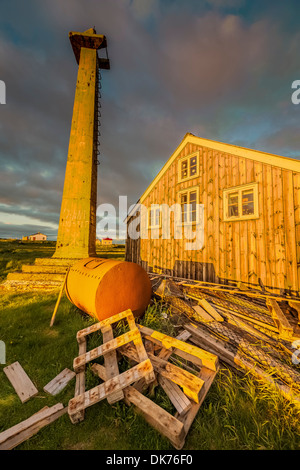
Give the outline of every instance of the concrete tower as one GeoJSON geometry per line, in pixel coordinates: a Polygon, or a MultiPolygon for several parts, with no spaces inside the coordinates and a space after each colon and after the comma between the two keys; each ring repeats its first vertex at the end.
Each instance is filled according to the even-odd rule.
{"type": "Polygon", "coordinates": [[[109,68],[109,60],[98,58],[97,50],[108,46],[105,36],[96,34],[96,30],[92,28],[82,33],[70,32],[69,36],[78,66],[78,72],[74,103],[67,161],[56,249],[53,258],[83,258],[95,255],[97,186],[97,146],[98,126],[97,113],[99,104],[98,100],[99,68],[109,68]]]}

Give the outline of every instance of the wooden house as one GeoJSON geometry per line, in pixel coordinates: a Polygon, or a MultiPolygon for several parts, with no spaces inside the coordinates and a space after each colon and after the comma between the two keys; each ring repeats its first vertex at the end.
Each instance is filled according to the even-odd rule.
{"type": "MultiPolygon", "coordinates": [[[[140,217],[138,227],[147,232],[154,226],[158,236],[134,239],[127,235],[126,248],[126,260],[138,263],[151,272],[162,273],[179,277],[227,284],[231,281],[247,283],[251,285],[263,285],[271,289],[300,291],[300,161],[288,158],[197,137],[189,132],[138,201],[150,211],[146,222],[140,217]],[[195,204],[203,204],[204,240],[200,250],[187,250],[185,240],[174,238],[175,228],[171,226],[171,238],[164,239],[161,229],[161,215],[158,207],[152,206],[166,204],[172,206],[175,202],[183,207],[188,203],[190,209],[187,214],[184,208],[181,215],[196,231],[198,222],[195,204]]],[[[127,228],[134,221],[138,214],[131,212],[127,218],[127,228]]]]}

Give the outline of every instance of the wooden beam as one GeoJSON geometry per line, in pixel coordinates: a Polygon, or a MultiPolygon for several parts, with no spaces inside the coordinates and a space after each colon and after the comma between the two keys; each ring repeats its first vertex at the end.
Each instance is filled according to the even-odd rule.
{"type": "Polygon", "coordinates": [[[143,336],[147,339],[152,341],[160,346],[164,347],[171,350],[175,354],[200,366],[204,366],[212,370],[217,370],[218,364],[218,357],[202,349],[196,347],[185,342],[153,330],[151,329],[137,324],[137,326],[143,336]]]}
{"type": "Polygon", "coordinates": [[[3,371],[12,385],[20,399],[22,403],[26,402],[32,397],[38,394],[38,391],[22,367],[19,362],[14,362],[14,363],[4,368],[3,371]]]}
{"type": "Polygon", "coordinates": [[[133,404],[146,420],[152,426],[171,441],[175,448],[179,449],[183,447],[185,437],[184,424],[182,423],[162,408],[139,392],[133,387],[127,387],[124,391],[127,401],[133,404]]]}

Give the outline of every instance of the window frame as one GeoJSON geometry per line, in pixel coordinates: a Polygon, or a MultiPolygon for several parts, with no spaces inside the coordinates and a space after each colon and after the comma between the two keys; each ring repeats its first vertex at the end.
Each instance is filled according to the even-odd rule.
{"type": "MultiPolygon", "coordinates": [[[[200,216],[198,204],[200,204],[199,199],[200,190],[199,192],[199,186],[195,186],[193,187],[187,188],[179,191],[178,194],[178,202],[181,207],[181,197],[183,193],[189,194],[193,192],[196,192],[196,219],[195,221],[187,220],[187,222],[184,222],[181,216],[181,221],[180,225],[182,226],[183,224],[188,225],[195,225],[200,223],[200,216]]],[[[188,196],[188,200],[187,204],[190,204],[189,200],[191,199],[188,196]]],[[[188,211],[188,216],[190,216],[190,214],[188,211]]],[[[182,216],[182,212],[181,210],[181,214],[182,216]]]]}
{"type": "Polygon", "coordinates": [[[223,190],[223,221],[228,222],[240,221],[247,220],[255,219],[259,218],[258,195],[258,182],[250,183],[238,186],[227,188],[223,190]],[[242,195],[243,191],[247,191],[248,190],[253,190],[253,197],[254,213],[249,215],[242,215],[242,195]],[[233,193],[238,193],[238,215],[230,217],[228,215],[228,203],[229,195],[233,193]]]}
{"type": "Polygon", "coordinates": [[[198,150],[188,155],[181,157],[178,161],[178,183],[179,183],[191,180],[191,179],[199,177],[200,170],[199,166],[200,164],[200,151],[198,150]],[[181,165],[184,160],[188,160],[188,174],[189,176],[190,171],[190,162],[192,158],[193,158],[196,157],[197,168],[196,173],[195,175],[190,176],[185,177],[187,178],[182,178],[181,175],[181,165]]]}
{"type": "MultiPolygon", "coordinates": [[[[148,229],[157,229],[161,228],[162,224],[162,216],[161,205],[159,204],[151,204],[151,205],[148,209],[148,229]],[[159,210],[159,224],[157,225],[151,225],[151,211],[155,211],[159,210]]],[[[156,215],[155,216],[156,218],[156,215]]]]}

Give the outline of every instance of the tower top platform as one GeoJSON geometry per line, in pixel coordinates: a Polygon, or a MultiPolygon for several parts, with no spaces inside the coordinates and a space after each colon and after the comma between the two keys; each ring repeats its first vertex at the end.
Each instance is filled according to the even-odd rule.
{"type": "MultiPolygon", "coordinates": [[[[103,48],[107,48],[107,41],[105,35],[100,35],[96,34],[96,31],[93,27],[83,32],[72,32],[74,31],[69,32],[69,37],[76,60],[79,65],[80,57],[80,51],[82,47],[86,48],[95,49],[97,50],[103,48]]],[[[99,67],[105,69],[109,69],[109,63],[108,59],[99,58],[99,67]]]]}

